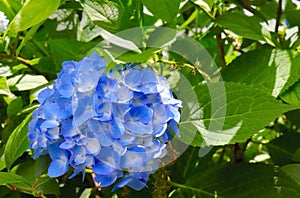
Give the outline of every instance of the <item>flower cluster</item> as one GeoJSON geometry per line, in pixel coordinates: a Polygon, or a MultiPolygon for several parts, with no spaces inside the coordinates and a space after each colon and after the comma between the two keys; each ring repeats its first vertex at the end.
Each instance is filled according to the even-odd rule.
{"type": "Polygon", "coordinates": [[[171,131],[179,135],[177,125],[180,119],[180,114],[178,110],[182,102],[174,98],[165,78],[148,69],[144,69],[139,66],[124,66],[120,69],[116,69],[106,72],[106,61],[95,53],[89,57],[85,58],[78,62],[70,61],[63,63],[63,68],[55,81],[52,89],[47,88],[39,94],[38,99],[41,105],[32,115],[32,120],[29,125],[29,134],[30,146],[34,151],[34,158],[48,153],[52,161],[48,170],[48,176],[55,177],[63,175],[68,169],[69,165],[75,169],[74,173],[70,177],[74,176],[80,172],[84,173],[86,168],[91,168],[95,175],[94,179],[102,187],[108,186],[116,182],[114,189],[122,187],[126,185],[138,191],[146,186],[146,182],[150,174],[156,171],[160,165],[160,161],[166,154],[166,143],[172,138],[171,131]]]}
{"type": "Polygon", "coordinates": [[[0,33],[6,32],[5,31],[9,23],[9,21],[6,17],[4,13],[0,11],[0,33]]]}

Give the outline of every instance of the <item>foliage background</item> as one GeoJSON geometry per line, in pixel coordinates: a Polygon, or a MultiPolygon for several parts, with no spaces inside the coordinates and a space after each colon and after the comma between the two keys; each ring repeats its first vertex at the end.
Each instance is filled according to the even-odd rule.
{"type": "MultiPolygon", "coordinates": [[[[0,35],[0,124],[0,197],[28,197],[33,196],[62,197],[68,196],[73,197],[205,197],[300,197],[300,110],[300,31],[300,2],[295,0],[135,0],[15,0],[0,0],[0,11],[4,12],[10,22],[6,31],[0,35]],[[167,60],[164,56],[162,50],[144,47],[140,52],[132,51],[118,57],[118,61],[163,63],[171,66],[185,75],[192,85],[198,97],[201,110],[204,112],[200,120],[188,120],[187,127],[197,135],[188,150],[170,165],[160,169],[148,180],[148,187],[138,192],[125,188],[112,193],[110,188],[98,190],[89,174],[81,182],[81,175],[69,181],[66,176],[54,179],[50,178],[45,174],[50,161],[46,155],[36,161],[32,161],[32,152],[28,150],[27,127],[32,112],[38,105],[36,99],[37,93],[46,86],[52,84],[64,60],[78,60],[95,50],[107,58],[111,52],[99,51],[98,44],[109,37],[110,33],[116,33],[135,27],[144,26],[166,27],[180,31],[199,42],[210,54],[220,69],[226,90],[227,108],[223,130],[219,133],[225,138],[229,130],[242,121],[237,133],[230,142],[219,140],[212,140],[210,145],[214,146],[205,156],[199,157],[199,147],[206,138],[204,133],[197,133],[199,121],[212,122],[218,119],[210,117],[210,99],[207,85],[203,80],[201,67],[195,63],[188,62],[184,57],[170,53],[167,60]]],[[[159,41],[163,43],[170,41],[162,36],[159,41]]],[[[123,48],[129,47],[117,42],[123,48]]]]}

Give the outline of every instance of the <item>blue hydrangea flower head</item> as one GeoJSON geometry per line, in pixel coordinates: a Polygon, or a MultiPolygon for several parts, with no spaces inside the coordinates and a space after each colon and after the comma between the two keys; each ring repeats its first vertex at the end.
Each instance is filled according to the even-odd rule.
{"type": "Polygon", "coordinates": [[[0,33],[6,32],[5,31],[9,23],[9,21],[6,17],[4,13],[0,11],[0,33]]]}
{"type": "Polygon", "coordinates": [[[95,182],[99,182],[101,187],[109,186],[115,183],[114,190],[126,185],[136,190],[144,188],[149,175],[155,172],[159,167],[161,159],[167,154],[166,145],[172,137],[172,131],[179,136],[177,125],[180,119],[179,109],[181,105],[181,101],[174,98],[165,77],[158,75],[150,69],[144,69],[137,65],[125,66],[121,69],[116,69],[106,72],[106,61],[95,53],[89,57],[83,58],[80,62],[67,61],[62,64],[62,69],[54,83],[53,88],[46,88],[39,94],[38,99],[40,106],[32,115],[32,119],[29,125],[29,134],[30,146],[34,151],[34,159],[47,153],[52,160],[47,173],[51,177],[58,177],[67,172],[70,166],[75,170],[71,177],[81,172],[84,174],[86,169],[92,169],[95,182]]]}

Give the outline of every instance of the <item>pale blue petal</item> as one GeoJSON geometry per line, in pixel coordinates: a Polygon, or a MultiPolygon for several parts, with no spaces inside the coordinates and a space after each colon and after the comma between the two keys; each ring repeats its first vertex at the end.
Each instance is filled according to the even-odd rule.
{"type": "Polygon", "coordinates": [[[156,73],[151,70],[147,69],[148,70],[144,70],[140,73],[142,73],[142,80],[143,84],[152,83],[156,83],[154,84],[158,83],[158,80],[156,76],[156,73]]]}
{"type": "Polygon", "coordinates": [[[125,73],[124,79],[124,83],[130,88],[133,89],[138,86],[140,85],[141,81],[141,72],[137,70],[133,70],[129,71],[126,75],[125,73]]]}
{"type": "Polygon", "coordinates": [[[92,169],[94,173],[101,175],[107,175],[112,174],[115,170],[115,169],[109,166],[108,166],[103,163],[99,161],[98,161],[94,164],[96,165],[93,165],[92,169]]]}
{"type": "Polygon", "coordinates": [[[133,178],[131,177],[123,177],[123,178],[119,180],[119,181],[114,187],[112,190],[112,192],[116,191],[118,189],[123,187],[129,183],[129,182],[133,180],[133,178]]]}
{"type": "Polygon", "coordinates": [[[128,186],[137,191],[138,191],[144,188],[145,187],[147,187],[146,182],[142,180],[134,179],[126,185],[128,185],[128,186]]]}
{"type": "Polygon", "coordinates": [[[41,125],[40,128],[44,128],[47,129],[57,127],[59,126],[59,122],[55,120],[48,120],[44,121],[41,125]]]}
{"type": "Polygon", "coordinates": [[[121,164],[120,164],[122,168],[126,168],[130,169],[133,168],[138,168],[144,165],[145,165],[144,159],[145,161],[147,156],[146,154],[146,150],[144,148],[136,147],[132,147],[134,148],[127,149],[127,151],[121,158],[121,164]]]}
{"type": "Polygon", "coordinates": [[[100,187],[105,187],[109,186],[115,182],[117,178],[116,174],[113,174],[109,175],[95,175],[97,176],[93,179],[97,182],[100,183],[100,187]]]}
{"type": "Polygon", "coordinates": [[[67,172],[68,168],[68,165],[66,160],[64,159],[57,159],[53,160],[50,164],[50,165],[48,169],[48,173],[49,177],[58,177],[62,175],[67,172]]]}

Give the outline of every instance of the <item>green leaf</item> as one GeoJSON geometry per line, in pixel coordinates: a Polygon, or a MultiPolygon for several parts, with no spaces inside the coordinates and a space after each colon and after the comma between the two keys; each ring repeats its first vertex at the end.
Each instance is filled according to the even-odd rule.
{"type": "Polygon", "coordinates": [[[224,81],[238,82],[260,86],[266,89],[266,91],[276,97],[282,92],[295,83],[300,77],[300,65],[298,64],[300,60],[299,54],[295,59],[290,52],[286,50],[274,49],[264,48],[266,49],[257,50],[242,54],[231,63],[230,63],[222,75],[224,81]]]}
{"type": "Polygon", "coordinates": [[[300,197],[300,177],[299,179],[300,171],[300,164],[288,164],[288,165],[281,167],[276,174],[275,177],[277,181],[276,183],[276,187],[278,188],[280,193],[282,196],[281,197],[297,198],[300,197]]]}
{"type": "Polygon", "coordinates": [[[10,136],[5,147],[5,152],[4,150],[5,156],[5,162],[8,169],[10,169],[11,166],[15,161],[17,159],[27,150],[29,145],[29,141],[27,137],[28,129],[28,123],[31,117],[31,114],[30,114],[26,116],[26,117],[21,123],[21,124],[16,127],[10,136]]]}
{"type": "Polygon", "coordinates": [[[297,10],[297,5],[293,4],[293,2],[291,1],[287,1],[285,10],[286,18],[289,24],[289,26],[296,26],[300,27],[300,23],[298,19],[299,19],[300,15],[300,11],[298,8],[297,10]]]}
{"type": "Polygon", "coordinates": [[[60,190],[59,185],[55,179],[51,178],[41,178],[40,177],[39,182],[36,188],[37,191],[41,191],[44,194],[50,194],[59,195],[61,193],[60,190]]]}
{"type": "Polygon", "coordinates": [[[16,13],[21,9],[22,5],[22,0],[1,0],[0,3],[0,10],[3,11],[10,21],[11,20],[12,20],[16,13]]]}
{"type": "Polygon", "coordinates": [[[14,98],[15,97],[14,94],[12,94],[8,86],[7,82],[6,77],[0,77],[0,95],[6,95],[10,98],[14,98]]]}
{"type": "Polygon", "coordinates": [[[29,188],[31,187],[26,178],[23,177],[15,174],[14,173],[4,172],[0,172],[0,185],[15,184],[17,184],[22,183],[22,184],[27,186],[29,188]]]}
{"type": "Polygon", "coordinates": [[[102,28],[94,24],[89,18],[87,13],[85,12],[82,13],[82,18],[78,27],[77,38],[77,40],[85,42],[88,42],[101,35],[101,32],[102,28]]]}
{"type": "Polygon", "coordinates": [[[286,91],[281,94],[280,97],[282,99],[286,102],[290,104],[297,105],[299,106],[300,104],[300,80],[297,82],[286,91]]]}
{"type": "Polygon", "coordinates": [[[18,56],[23,47],[24,47],[29,39],[32,38],[32,37],[36,32],[38,30],[42,23],[38,23],[40,24],[37,24],[30,29],[26,34],[25,38],[22,41],[18,47],[16,51],[16,56],[18,56]]]}
{"type": "Polygon", "coordinates": [[[288,175],[292,176],[291,177],[299,186],[300,188],[300,164],[289,164],[287,165],[286,165],[280,168],[281,170],[282,171],[288,175]]]}
{"type": "Polygon", "coordinates": [[[5,158],[4,151],[5,147],[1,147],[0,150],[0,171],[4,169],[5,167],[6,169],[5,158]]]}
{"type": "Polygon", "coordinates": [[[176,34],[177,32],[175,30],[167,28],[159,28],[155,30],[149,35],[149,39],[147,41],[147,47],[153,47],[160,48],[166,45],[167,44],[169,44],[172,40],[176,38],[176,34]]]}
{"type": "Polygon", "coordinates": [[[45,84],[48,82],[44,76],[40,75],[34,75],[27,74],[23,75],[18,75],[8,79],[7,81],[12,90],[23,91],[33,89],[45,84]]]}
{"type": "Polygon", "coordinates": [[[51,161],[50,157],[47,155],[43,155],[39,157],[36,161],[35,167],[36,177],[40,177],[43,173],[45,173],[49,166],[51,161]]]}
{"type": "Polygon", "coordinates": [[[229,29],[230,30],[235,33],[245,38],[256,40],[264,40],[263,34],[268,31],[264,29],[260,23],[262,21],[257,17],[255,16],[249,17],[243,14],[238,13],[226,12],[226,13],[221,15],[216,18],[215,22],[219,25],[229,29]]]}
{"type": "MultiPolygon", "coordinates": [[[[121,31],[140,26],[141,24],[141,7],[140,2],[136,0],[130,1],[111,1],[105,0],[99,1],[87,0],[80,2],[83,8],[83,15],[88,15],[91,21],[98,26],[103,28],[108,31],[116,33],[121,31]]],[[[94,25],[92,23],[90,27],[94,25]]],[[[98,29],[95,27],[95,31],[98,29]]],[[[85,34],[82,31],[81,34],[85,34]]],[[[90,31],[88,29],[87,33],[90,31]]]]}
{"type": "Polygon", "coordinates": [[[277,197],[277,193],[275,188],[273,176],[274,174],[274,167],[269,165],[259,164],[241,164],[237,165],[232,165],[227,167],[217,168],[212,168],[205,171],[195,173],[194,175],[189,178],[185,184],[173,185],[179,187],[182,192],[183,190],[185,197],[189,196],[190,197],[240,197],[238,198],[246,197],[244,198],[253,197],[277,197]]]}
{"type": "Polygon", "coordinates": [[[142,0],[142,2],[146,7],[154,16],[167,22],[173,22],[176,17],[179,10],[179,8],[181,0],[172,0],[174,1],[166,0],[142,0]]]}
{"type": "Polygon", "coordinates": [[[294,154],[300,146],[300,141],[299,143],[300,135],[300,134],[295,132],[286,132],[280,137],[272,141],[268,144],[266,144],[267,147],[272,160],[274,164],[282,166],[293,162],[294,154]]]}
{"type": "Polygon", "coordinates": [[[9,103],[7,109],[7,115],[11,118],[17,115],[22,109],[23,104],[22,99],[22,97],[18,97],[16,98],[9,103]]]}
{"type": "Polygon", "coordinates": [[[23,162],[19,164],[18,164],[12,168],[10,172],[14,173],[25,178],[31,186],[33,185],[36,180],[36,178],[34,174],[32,174],[34,171],[35,166],[33,165],[35,164],[34,161],[30,160],[27,160],[23,162]]]}
{"type": "Polygon", "coordinates": [[[53,55],[54,62],[56,66],[56,71],[58,71],[61,69],[61,65],[63,61],[74,60],[74,61],[78,61],[82,59],[83,57],[87,55],[88,50],[95,46],[97,43],[90,42],[86,43],[82,42],[79,42],[75,40],[67,39],[54,39],[49,41],[50,49],[53,55]]]}
{"type": "MultiPolygon", "coordinates": [[[[295,107],[281,103],[271,96],[265,93],[264,89],[260,89],[253,86],[237,83],[225,82],[224,84],[220,83],[209,83],[206,85],[195,86],[194,90],[198,97],[200,107],[195,104],[183,104],[184,107],[192,107],[187,111],[191,116],[185,116],[186,112],[183,107],[182,117],[184,118],[180,123],[180,129],[182,136],[180,139],[185,142],[190,142],[191,138],[195,137],[192,143],[195,146],[202,146],[204,140],[206,145],[222,145],[245,141],[260,130],[267,126],[284,112],[294,109],[295,107]],[[225,86],[226,93],[222,90],[222,86],[225,86]]],[[[176,94],[179,98],[190,97],[190,93],[186,91],[176,94]]]]}
{"type": "Polygon", "coordinates": [[[7,77],[12,75],[12,74],[11,70],[9,66],[4,66],[0,61],[0,77],[4,77],[3,76],[7,77]]]}
{"type": "Polygon", "coordinates": [[[47,1],[35,0],[27,0],[26,2],[11,22],[8,27],[8,31],[9,30],[14,34],[20,31],[23,31],[35,25],[36,25],[49,17],[58,7],[60,3],[60,0],[51,0],[51,4],[47,1]]]}

